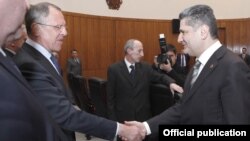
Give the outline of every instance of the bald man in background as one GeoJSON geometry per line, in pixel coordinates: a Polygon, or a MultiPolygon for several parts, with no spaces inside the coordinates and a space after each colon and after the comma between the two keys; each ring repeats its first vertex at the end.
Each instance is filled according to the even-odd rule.
{"type": "Polygon", "coordinates": [[[7,39],[6,43],[2,46],[4,47],[3,49],[7,56],[12,57],[17,53],[19,49],[20,49],[27,38],[27,34],[25,24],[22,24],[21,26],[16,32],[13,36],[13,38],[9,39],[7,39]]]}

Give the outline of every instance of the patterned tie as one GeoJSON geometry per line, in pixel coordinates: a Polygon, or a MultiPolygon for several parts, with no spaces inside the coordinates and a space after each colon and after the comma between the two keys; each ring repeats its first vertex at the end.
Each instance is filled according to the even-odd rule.
{"type": "Polygon", "coordinates": [[[130,73],[131,78],[135,78],[135,66],[134,65],[130,65],[131,70],[130,73]]]}
{"type": "Polygon", "coordinates": [[[183,58],[183,54],[180,55],[181,61],[181,67],[185,66],[184,65],[183,58]]]}
{"type": "Polygon", "coordinates": [[[52,54],[50,58],[52,62],[56,68],[58,73],[61,75],[60,67],[58,62],[55,56],[53,55],[52,54]]]}
{"type": "Polygon", "coordinates": [[[195,64],[193,68],[194,68],[192,76],[191,85],[192,86],[196,80],[198,76],[199,68],[201,64],[201,62],[197,59],[195,64]]]}
{"type": "Polygon", "coordinates": [[[74,59],[76,63],[79,63],[78,59],[76,58],[74,59]]]}

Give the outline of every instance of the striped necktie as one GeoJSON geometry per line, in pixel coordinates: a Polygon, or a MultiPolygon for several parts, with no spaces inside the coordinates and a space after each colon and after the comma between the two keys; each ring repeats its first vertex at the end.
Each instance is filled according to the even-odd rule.
{"type": "Polygon", "coordinates": [[[197,59],[195,64],[193,68],[194,68],[192,76],[191,85],[192,86],[196,80],[198,76],[199,68],[201,64],[201,62],[197,59]]]}

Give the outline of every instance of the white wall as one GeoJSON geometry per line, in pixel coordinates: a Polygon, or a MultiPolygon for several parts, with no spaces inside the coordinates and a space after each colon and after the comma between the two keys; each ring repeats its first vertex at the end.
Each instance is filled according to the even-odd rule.
{"type": "MultiPolygon", "coordinates": [[[[214,10],[217,19],[229,19],[246,18],[250,18],[250,0],[124,0],[119,10],[110,10],[107,5],[105,0],[47,0],[47,1],[57,5],[64,11],[74,12],[79,13],[94,15],[106,16],[115,17],[140,18],[145,19],[169,19],[178,18],[178,14],[184,9],[192,5],[197,4],[206,4],[211,6],[214,10]]],[[[30,0],[30,4],[35,4],[39,2],[46,1],[44,0],[30,0]]]]}

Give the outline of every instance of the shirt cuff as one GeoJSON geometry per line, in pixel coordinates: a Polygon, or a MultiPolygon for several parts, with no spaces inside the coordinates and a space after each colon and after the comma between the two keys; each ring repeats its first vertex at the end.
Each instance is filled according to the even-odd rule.
{"type": "Polygon", "coordinates": [[[143,122],[143,124],[146,130],[146,135],[150,135],[151,133],[150,127],[149,126],[147,122],[143,122]]]}
{"type": "Polygon", "coordinates": [[[119,128],[119,123],[117,121],[117,127],[115,136],[113,141],[117,141],[117,137],[118,133],[120,126],[119,128]]]}

